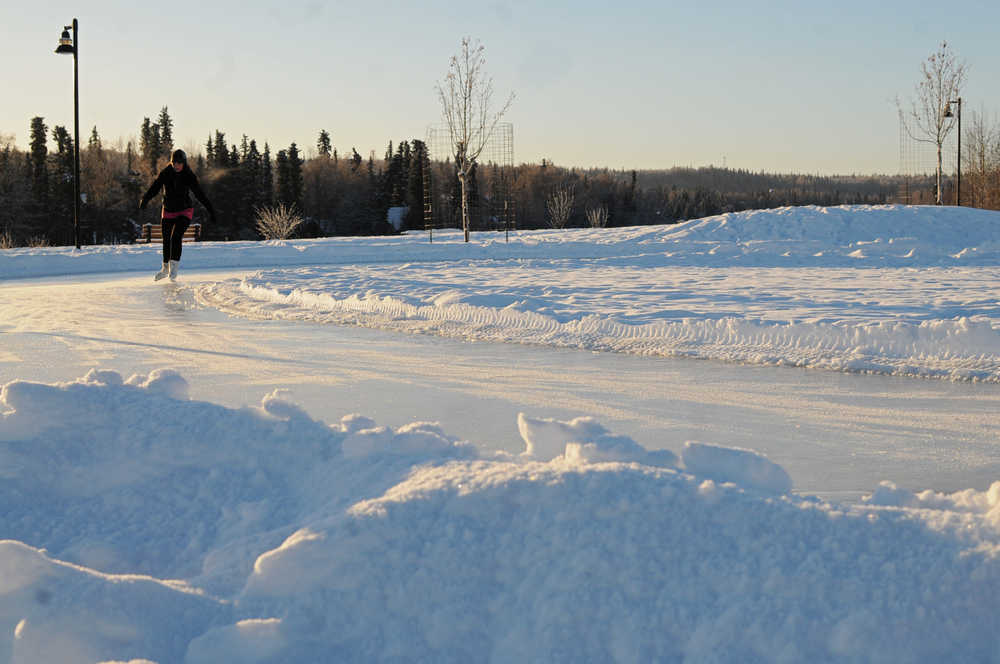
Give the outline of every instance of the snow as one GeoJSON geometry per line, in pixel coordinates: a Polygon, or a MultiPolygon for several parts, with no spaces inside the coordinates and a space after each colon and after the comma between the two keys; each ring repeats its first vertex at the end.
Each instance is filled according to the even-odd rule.
{"type": "MultiPolygon", "coordinates": [[[[432,244],[423,233],[395,237],[191,245],[185,251],[184,268],[277,266],[201,286],[194,295],[199,303],[237,316],[340,324],[497,342],[551,345],[581,349],[880,374],[1000,382],[1000,303],[994,286],[1000,277],[1000,216],[996,212],[956,208],[846,206],[837,208],[793,208],[733,213],[677,225],[607,230],[532,231],[515,233],[509,243],[490,233],[464,245],[460,233],[438,232],[432,244]]],[[[130,246],[88,248],[84,251],[28,249],[8,251],[0,263],[0,279],[147,268],[157,248],[130,246]]]]}
{"type": "MultiPolygon", "coordinates": [[[[138,341],[104,347],[90,323],[74,337],[62,334],[66,356],[84,352],[102,363],[67,380],[9,377],[0,395],[0,662],[79,662],[494,661],[709,662],[1000,661],[1000,617],[992,606],[1000,588],[1000,480],[950,492],[876,482],[862,501],[837,501],[804,493],[774,454],[676,432],[654,449],[609,424],[613,410],[593,409],[563,418],[523,411],[510,419],[521,447],[454,434],[447,418],[388,423],[374,412],[346,412],[321,420],[296,392],[269,391],[254,405],[233,406],[189,364],[123,373],[105,348],[144,350],[138,341]]],[[[843,372],[859,391],[876,374],[897,376],[897,389],[913,391],[914,376],[946,381],[985,399],[1000,379],[998,214],[964,209],[887,207],[798,208],[732,214],[665,227],[514,233],[509,244],[485,233],[468,246],[449,233],[382,238],[188,245],[182,268],[229,268],[189,286],[145,285],[169,296],[158,315],[137,308],[138,326],[169,326],[192,307],[218,308],[236,318],[205,331],[205,339],[239,320],[283,319],[298,325],[348,324],[397,332],[662,357],[697,357],[780,367],[791,365],[843,372]]],[[[76,331],[78,314],[16,292],[18,284],[56,284],[75,292],[85,274],[156,267],[154,247],[0,251],[0,331],[11,336],[2,365],[32,367],[19,341],[47,318],[76,331]]],[[[997,468],[994,420],[985,417],[959,434],[987,470],[997,468]]],[[[225,353],[207,345],[204,361],[263,364],[259,349],[225,353]]],[[[926,453],[916,422],[893,431],[914,457],[926,453]]],[[[869,426],[889,427],[872,407],[869,426]]]]}

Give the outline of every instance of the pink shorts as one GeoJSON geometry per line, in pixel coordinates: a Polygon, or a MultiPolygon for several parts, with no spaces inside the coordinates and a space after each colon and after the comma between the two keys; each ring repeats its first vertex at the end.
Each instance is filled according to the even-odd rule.
{"type": "Polygon", "coordinates": [[[163,209],[162,216],[163,219],[174,219],[180,217],[186,217],[190,221],[193,217],[194,208],[189,208],[184,210],[175,212],[169,212],[163,209]]]}

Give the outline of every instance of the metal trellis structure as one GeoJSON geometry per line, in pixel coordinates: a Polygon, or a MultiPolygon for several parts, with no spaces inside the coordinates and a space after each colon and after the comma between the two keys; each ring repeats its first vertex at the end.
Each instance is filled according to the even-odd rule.
{"type": "MultiPolygon", "coordinates": [[[[477,160],[470,192],[470,230],[501,230],[508,232],[516,228],[516,214],[513,195],[513,125],[509,123],[498,123],[477,160]]],[[[433,229],[461,227],[460,203],[460,191],[455,170],[455,147],[447,125],[440,124],[427,127],[426,145],[428,155],[424,170],[424,223],[433,241],[433,229]]]]}
{"type": "MultiPolygon", "coordinates": [[[[898,199],[899,203],[916,205],[935,204],[935,186],[937,166],[937,151],[935,143],[916,139],[908,128],[904,112],[899,110],[899,173],[901,177],[898,199]]],[[[954,179],[957,169],[957,147],[958,133],[954,129],[948,135],[942,147],[942,195],[945,203],[954,198],[954,179]]]]}

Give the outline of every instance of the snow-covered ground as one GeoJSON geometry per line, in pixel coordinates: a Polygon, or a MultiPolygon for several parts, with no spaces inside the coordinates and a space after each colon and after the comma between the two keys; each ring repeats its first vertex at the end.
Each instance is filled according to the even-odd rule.
{"type": "Polygon", "coordinates": [[[828,661],[1000,661],[1000,616],[992,607],[1000,587],[1000,303],[1000,213],[960,209],[887,206],[789,209],[731,214],[662,227],[478,235],[467,245],[451,232],[394,237],[187,245],[179,284],[152,284],[158,249],[138,246],[0,251],[0,578],[0,662],[568,661],[663,662],[828,661]],[[873,481],[864,500],[834,500],[845,476],[870,481],[881,452],[943,491],[873,481]],[[676,366],[690,383],[670,404],[730,402],[728,409],[667,426],[656,375],[676,366]],[[495,400],[522,406],[510,420],[517,445],[493,432],[504,406],[467,413],[473,389],[462,380],[495,386],[495,400]],[[390,417],[398,393],[378,380],[395,365],[429,419],[390,417]],[[336,384],[345,405],[351,390],[362,393],[360,415],[317,404],[306,390],[336,384]],[[345,353],[300,347],[334,324],[389,331],[331,338],[345,353]],[[723,371],[739,373],[742,395],[704,386],[723,371]],[[414,347],[439,369],[415,368],[414,347]],[[792,366],[823,370],[785,380],[792,366]],[[817,399],[825,375],[841,383],[817,399]],[[400,332],[417,341],[401,352],[400,332]],[[856,467],[834,459],[856,455],[856,467]]]}

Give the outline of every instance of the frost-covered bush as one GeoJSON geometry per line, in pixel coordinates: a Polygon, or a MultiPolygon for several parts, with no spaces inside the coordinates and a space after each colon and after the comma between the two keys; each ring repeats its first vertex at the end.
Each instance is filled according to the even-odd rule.
{"type": "Polygon", "coordinates": [[[288,239],[302,222],[302,219],[295,207],[282,203],[275,206],[256,208],[256,230],[267,240],[279,240],[288,239]]]}

